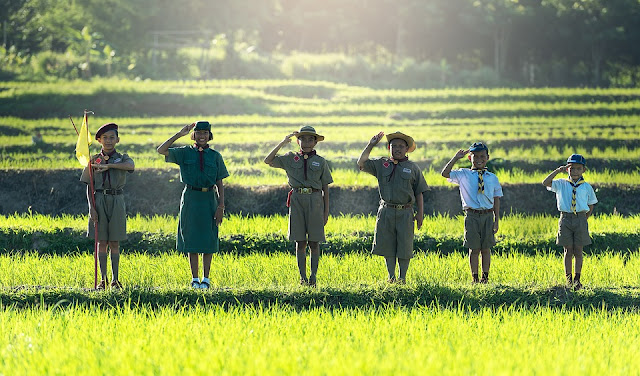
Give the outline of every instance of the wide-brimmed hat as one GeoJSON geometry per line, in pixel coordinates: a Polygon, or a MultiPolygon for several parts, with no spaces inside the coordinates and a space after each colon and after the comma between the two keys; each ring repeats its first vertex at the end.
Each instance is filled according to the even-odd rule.
{"type": "Polygon", "coordinates": [[[567,160],[567,164],[574,163],[579,164],[586,165],[586,160],[582,155],[578,154],[572,154],[567,160]]]}
{"type": "Polygon", "coordinates": [[[298,138],[303,135],[311,135],[315,137],[316,137],[316,141],[323,141],[325,137],[317,133],[313,127],[308,125],[304,125],[306,126],[302,126],[298,132],[294,135],[298,138]]]}
{"type": "Polygon", "coordinates": [[[403,140],[407,143],[408,147],[408,151],[406,152],[412,152],[416,149],[416,145],[413,138],[407,135],[402,133],[403,132],[396,131],[396,132],[389,134],[386,135],[387,141],[390,143],[393,139],[397,139],[398,138],[403,140]]]}
{"type": "Polygon", "coordinates": [[[116,135],[118,135],[118,125],[114,123],[105,123],[107,124],[102,125],[97,131],[95,135],[95,139],[98,140],[100,139],[101,135],[108,131],[114,130],[116,131],[116,135]]]}

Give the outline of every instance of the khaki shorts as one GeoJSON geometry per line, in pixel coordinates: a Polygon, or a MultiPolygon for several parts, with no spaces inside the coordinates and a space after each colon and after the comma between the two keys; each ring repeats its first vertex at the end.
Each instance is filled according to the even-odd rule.
{"type": "Polygon", "coordinates": [[[288,237],[290,241],[305,241],[318,242],[325,241],[324,222],[324,202],[322,192],[314,192],[310,194],[302,194],[294,191],[291,196],[289,212],[288,237]]]}
{"type": "MultiPolygon", "coordinates": [[[[96,209],[98,216],[98,240],[103,241],[123,241],[127,239],[126,226],[126,209],[123,195],[107,195],[100,192],[95,192],[96,209]]],[[[94,237],[94,223],[89,219],[87,237],[94,237]]]]}
{"type": "Polygon", "coordinates": [[[571,213],[561,212],[561,214],[558,225],[558,232],[556,240],[556,244],[563,246],[582,246],[592,244],[592,243],[589,233],[586,213],[582,212],[575,214],[571,213]]]}
{"type": "Polygon", "coordinates": [[[474,250],[481,249],[489,249],[496,244],[493,230],[494,220],[494,213],[492,212],[481,214],[468,211],[465,211],[464,230],[464,247],[474,250]]]}
{"type": "Polygon", "coordinates": [[[413,258],[414,224],[414,214],[412,208],[400,209],[396,209],[388,207],[380,206],[377,215],[372,254],[388,257],[393,257],[401,259],[409,259],[413,258]]]}

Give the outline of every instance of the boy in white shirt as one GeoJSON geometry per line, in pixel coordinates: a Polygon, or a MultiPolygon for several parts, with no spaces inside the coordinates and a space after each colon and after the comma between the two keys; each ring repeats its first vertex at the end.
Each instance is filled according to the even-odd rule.
{"type": "Polygon", "coordinates": [[[465,213],[464,232],[464,246],[469,249],[469,260],[473,283],[488,283],[491,254],[491,247],[495,245],[495,234],[498,230],[500,216],[499,212],[500,204],[500,199],[503,195],[502,189],[497,177],[486,169],[486,165],[489,159],[489,149],[483,142],[476,142],[467,150],[460,149],[442,170],[441,175],[451,182],[459,185],[462,204],[465,213]],[[452,171],[453,165],[467,154],[472,165],[471,169],[463,168],[452,171]],[[479,254],[482,254],[482,279],[478,277],[479,259],[479,254]]]}
{"type": "Polygon", "coordinates": [[[550,191],[556,193],[557,207],[561,213],[556,243],[564,247],[564,259],[565,273],[568,285],[578,289],[582,288],[580,278],[583,261],[583,247],[592,243],[589,234],[587,218],[592,214],[594,206],[598,201],[591,185],[585,181],[582,175],[586,170],[586,160],[582,155],[574,154],[567,159],[567,165],[560,166],[547,176],[542,183],[550,191]],[[568,179],[559,179],[553,180],[555,176],[564,171],[569,173],[568,179]],[[572,260],[575,256],[575,275],[572,279],[572,260]]]}

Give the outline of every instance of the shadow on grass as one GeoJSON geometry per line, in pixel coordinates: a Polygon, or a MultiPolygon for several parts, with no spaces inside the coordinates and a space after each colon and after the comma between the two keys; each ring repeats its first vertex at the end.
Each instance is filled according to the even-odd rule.
{"type": "Polygon", "coordinates": [[[450,309],[462,308],[472,310],[505,308],[532,309],[543,307],[578,309],[593,311],[621,309],[636,310],[640,307],[640,287],[630,286],[611,288],[604,287],[592,288],[588,286],[577,292],[559,285],[550,288],[516,287],[504,285],[470,285],[455,287],[425,284],[401,286],[384,284],[345,288],[296,288],[271,289],[213,288],[207,291],[186,289],[127,288],[119,291],[96,292],[90,289],[31,286],[20,286],[0,290],[1,307],[18,309],[31,308],[48,308],[56,306],[91,306],[103,309],[118,307],[145,308],[181,308],[213,306],[232,307],[262,307],[283,306],[302,311],[316,308],[339,309],[402,307],[411,309],[423,307],[436,307],[450,309]]]}

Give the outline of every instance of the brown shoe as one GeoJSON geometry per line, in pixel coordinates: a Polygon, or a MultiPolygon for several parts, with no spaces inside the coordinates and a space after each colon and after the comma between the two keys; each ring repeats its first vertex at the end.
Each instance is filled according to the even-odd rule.
{"type": "Polygon", "coordinates": [[[104,280],[103,280],[97,285],[96,290],[105,290],[108,282],[104,280]]]}
{"type": "Polygon", "coordinates": [[[117,280],[113,280],[115,281],[112,281],[110,286],[111,286],[112,289],[122,289],[123,287],[121,283],[117,280]]]}

